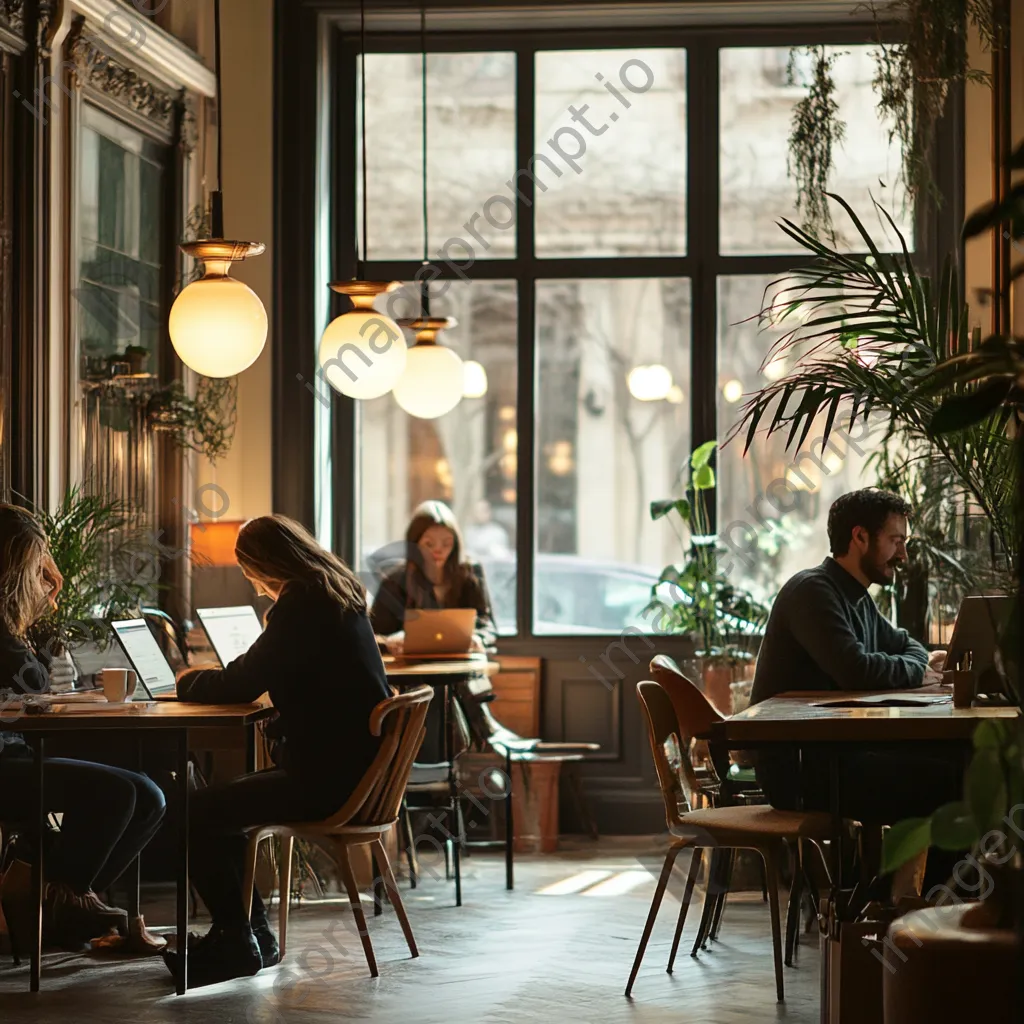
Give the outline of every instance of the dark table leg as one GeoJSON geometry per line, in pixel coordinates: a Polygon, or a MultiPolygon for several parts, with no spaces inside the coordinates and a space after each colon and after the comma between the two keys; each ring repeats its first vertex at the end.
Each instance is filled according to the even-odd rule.
{"type": "MultiPolygon", "coordinates": [[[[133,918],[138,918],[141,914],[141,858],[137,856],[127,872],[128,900],[128,916],[130,925],[133,918]]],[[[141,735],[136,738],[135,763],[135,770],[141,774],[143,763],[143,744],[141,735]]]]}
{"type": "Polygon", "coordinates": [[[180,811],[179,832],[179,850],[177,880],[177,959],[179,971],[176,981],[176,991],[179,996],[187,991],[187,976],[189,889],[188,855],[189,847],[189,753],[188,730],[183,728],[178,735],[178,755],[177,762],[178,799],[180,811]]]}
{"type": "Polygon", "coordinates": [[[44,763],[45,741],[42,734],[30,734],[35,760],[36,813],[33,825],[35,852],[32,868],[31,889],[36,905],[34,935],[29,936],[32,943],[30,961],[30,990],[37,993],[40,989],[42,942],[42,916],[44,892],[44,844],[47,827],[47,814],[45,804],[44,777],[44,763]]]}
{"type": "Polygon", "coordinates": [[[512,890],[514,886],[514,869],[513,865],[514,843],[514,832],[512,766],[511,748],[506,747],[505,769],[506,773],[506,790],[505,799],[506,821],[505,851],[506,863],[506,890],[512,890]]]}
{"type": "Polygon", "coordinates": [[[454,704],[454,684],[446,681],[444,687],[445,700],[444,729],[445,758],[448,765],[449,789],[455,832],[452,842],[456,897],[456,906],[461,907],[462,903],[461,880],[461,851],[462,831],[460,826],[461,818],[458,805],[458,782],[455,769],[452,733],[455,719],[454,704]]]}

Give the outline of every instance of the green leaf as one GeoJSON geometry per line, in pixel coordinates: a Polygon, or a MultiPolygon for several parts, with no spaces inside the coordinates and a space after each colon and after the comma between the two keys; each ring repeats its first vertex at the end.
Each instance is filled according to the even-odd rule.
{"type": "Polygon", "coordinates": [[[1001,761],[998,751],[991,748],[983,748],[975,752],[967,771],[965,787],[965,796],[978,830],[981,835],[998,826],[1007,810],[1007,789],[1001,761]]]}
{"type": "Polygon", "coordinates": [[[981,835],[968,805],[962,801],[944,805],[934,812],[931,819],[931,844],[943,850],[957,851],[968,850],[980,839],[981,835]]]}
{"type": "Polygon", "coordinates": [[[714,470],[708,465],[703,465],[694,471],[692,482],[693,489],[700,491],[712,489],[715,487],[716,483],[714,470]]]}
{"type": "Polygon", "coordinates": [[[931,430],[938,434],[961,431],[980,422],[1002,405],[1009,393],[1012,382],[1010,378],[993,378],[969,393],[947,396],[931,419],[931,430]]]}
{"type": "Polygon", "coordinates": [[[717,441],[708,441],[697,448],[691,455],[691,468],[695,471],[707,466],[717,445],[717,441]]]}
{"type": "Polygon", "coordinates": [[[973,735],[973,745],[976,750],[994,749],[998,752],[1002,747],[1007,737],[1002,727],[1002,722],[990,719],[982,720],[976,728],[973,735]]]}
{"type": "Polygon", "coordinates": [[[882,873],[889,873],[895,870],[911,859],[927,849],[931,844],[931,818],[912,818],[896,823],[884,833],[882,855],[882,873]]]}
{"type": "Polygon", "coordinates": [[[691,505],[686,499],[667,499],[650,502],[650,518],[654,521],[661,519],[675,510],[684,521],[688,522],[691,515],[691,505]]]}

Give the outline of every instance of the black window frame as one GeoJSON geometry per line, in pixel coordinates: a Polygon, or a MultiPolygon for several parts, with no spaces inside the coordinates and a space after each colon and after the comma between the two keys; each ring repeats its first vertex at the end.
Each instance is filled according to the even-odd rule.
{"type": "MultiPolygon", "coordinates": [[[[646,27],[634,30],[585,29],[536,32],[429,32],[428,52],[514,51],[516,55],[516,168],[525,167],[534,152],[534,54],[540,50],[588,49],[683,48],[687,51],[687,242],[684,256],[539,258],[533,254],[534,228],[531,181],[524,175],[517,204],[517,245],[514,259],[479,259],[464,273],[471,279],[515,279],[518,283],[518,357],[517,416],[518,442],[516,555],[519,567],[533,566],[535,539],[536,402],[535,284],[546,278],[688,277],[691,282],[691,437],[693,446],[717,438],[718,279],[724,276],[782,274],[808,262],[803,255],[722,255],[719,250],[719,52],[722,48],[877,44],[879,29],[871,20],[846,24],[826,23],[735,28],[727,26],[646,27]]],[[[291,413],[284,403],[295,400],[295,378],[308,381],[315,372],[315,345],[325,324],[313,324],[313,297],[308,291],[313,259],[301,240],[302,218],[288,218],[289,199],[302,205],[309,225],[316,163],[315,152],[303,153],[299,167],[287,167],[289,138],[313,138],[316,113],[306,111],[295,125],[278,125],[278,272],[277,337],[308,348],[308,353],[275,353],[275,507],[313,524],[312,417],[285,424],[291,413]],[[302,287],[307,289],[306,307],[298,321],[286,311],[295,308],[302,287]],[[289,252],[302,257],[282,281],[282,262],[290,260],[289,252]],[[296,469],[293,459],[305,457],[308,469],[296,469]],[[299,192],[289,198],[289,180],[299,192]]],[[[318,95],[314,70],[295,68],[295,53],[315,53],[318,25],[310,10],[301,19],[279,22],[278,63],[291,72],[277,83],[279,119],[312,99],[330,102],[331,279],[344,280],[355,275],[356,188],[356,65],[361,37],[333,25],[324,51],[328,96],[318,95]]],[[[935,273],[945,253],[960,253],[959,227],[963,214],[963,97],[956,89],[938,131],[933,164],[942,205],[922,199],[915,210],[915,254],[922,271],[935,273]]],[[[354,401],[331,394],[333,548],[349,562],[357,558],[358,462],[357,414],[354,401]]],[[[533,573],[518,571],[517,634],[509,642],[533,641],[533,573]]],[[[418,33],[368,33],[366,52],[421,52],[418,33]]],[[[368,261],[366,275],[375,280],[412,280],[422,260],[368,261]]],[[[332,295],[331,317],[345,310],[346,301],[332,295]]],[[[441,279],[457,279],[452,270],[435,262],[441,279]]],[[[899,28],[885,28],[883,39],[898,40],[899,28]]]]}

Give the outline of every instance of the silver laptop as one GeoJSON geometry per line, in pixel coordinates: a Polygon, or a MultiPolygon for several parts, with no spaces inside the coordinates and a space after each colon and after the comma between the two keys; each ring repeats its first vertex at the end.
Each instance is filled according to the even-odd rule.
{"type": "Polygon", "coordinates": [[[144,619],[114,621],[111,626],[121,648],[138,677],[139,684],[151,699],[159,697],[166,699],[176,694],[176,681],[175,674],[144,619]]]}
{"type": "Polygon", "coordinates": [[[403,654],[407,657],[422,657],[444,655],[467,655],[470,649],[477,618],[476,609],[409,609],[405,610],[403,654]]]}
{"type": "Polygon", "coordinates": [[[228,607],[197,609],[198,617],[222,666],[226,666],[248,651],[257,638],[262,634],[262,627],[255,609],[249,605],[228,607]]]}

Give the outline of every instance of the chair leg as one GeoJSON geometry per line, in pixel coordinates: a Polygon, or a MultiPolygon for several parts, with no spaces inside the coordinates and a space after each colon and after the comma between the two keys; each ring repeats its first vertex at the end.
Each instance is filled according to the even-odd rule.
{"type": "Polygon", "coordinates": [[[456,906],[461,907],[462,903],[461,854],[461,850],[464,834],[462,826],[461,804],[456,794],[453,805],[454,811],[453,817],[456,831],[452,844],[453,871],[455,883],[456,901],[456,906]]]}
{"type": "Polygon", "coordinates": [[[410,814],[406,800],[403,798],[401,810],[401,822],[405,837],[405,850],[410,879],[410,888],[415,889],[417,886],[418,862],[410,814]]]}
{"type": "Polygon", "coordinates": [[[412,957],[418,957],[419,953],[414,937],[388,857],[383,842],[378,838],[373,845],[373,855],[379,872],[389,893],[390,900],[393,905],[412,957]]]}
{"type": "Polygon", "coordinates": [[[251,918],[255,875],[258,850],[260,840],[259,833],[256,832],[250,835],[247,846],[244,868],[243,885],[242,889],[245,915],[247,921],[251,918]]]}
{"type": "MultiPolygon", "coordinates": [[[[294,843],[294,836],[282,836],[282,844],[281,861],[279,865],[279,940],[280,960],[284,959],[286,948],[289,915],[294,843]]],[[[252,892],[251,888],[247,891],[252,892]]]]}
{"type": "Polygon", "coordinates": [[[803,885],[804,879],[802,861],[802,841],[797,839],[793,880],[790,892],[787,912],[785,942],[785,953],[784,962],[786,966],[792,966],[796,948],[799,940],[799,934],[803,901],[803,885]]]}
{"type": "Polygon", "coordinates": [[[717,900],[717,886],[720,873],[720,865],[723,852],[720,848],[712,849],[708,861],[707,877],[701,917],[690,957],[696,957],[699,949],[704,945],[717,900]]]}
{"type": "Polygon", "coordinates": [[[695,883],[703,858],[704,848],[693,848],[691,860],[677,922],[667,970],[668,973],[672,973],[677,952],[695,883]]]}
{"type": "Polygon", "coordinates": [[[678,854],[683,847],[673,845],[667,852],[645,926],[624,994],[629,997],[658,914],[666,887],[678,854]]]}
{"type": "Polygon", "coordinates": [[[339,841],[334,843],[337,854],[338,865],[349,899],[354,919],[356,923],[363,949],[372,977],[378,977],[379,974],[365,916],[363,910],[358,887],[352,866],[347,844],[339,841]]]}
{"type": "Polygon", "coordinates": [[[710,941],[717,941],[722,918],[726,903],[727,897],[730,892],[737,854],[737,850],[731,850],[723,874],[723,890],[719,895],[713,915],[709,936],[710,941]]]}
{"type": "Polygon", "coordinates": [[[777,996],[779,1002],[784,1002],[783,956],[778,886],[779,882],[778,861],[779,851],[775,850],[762,851],[768,882],[769,899],[777,996]]]}

